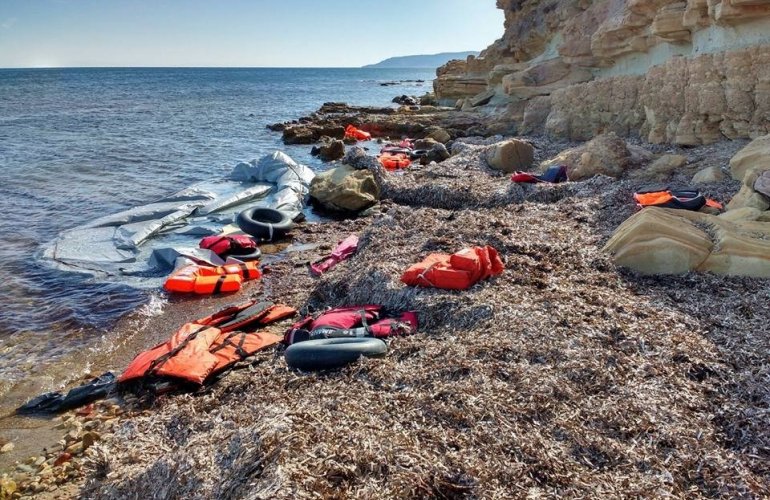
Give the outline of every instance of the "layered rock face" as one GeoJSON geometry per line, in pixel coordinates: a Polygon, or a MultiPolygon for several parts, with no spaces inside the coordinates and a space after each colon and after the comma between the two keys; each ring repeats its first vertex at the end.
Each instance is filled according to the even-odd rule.
{"type": "Polygon", "coordinates": [[[497,94],[483,109],[516,123],[522,133],[544,132],[583,141],[606,131],[625,136],[638,135],[654,143],[668,142],[686,145],[709,143],[726,138],[751,138],[770,133],[770,0],[498,0],[497,4],[505,13],[505,35],[476,58],[452,62],[440,69],[434,85],[438,97],[445,105],[492,90],[497,94]]]}

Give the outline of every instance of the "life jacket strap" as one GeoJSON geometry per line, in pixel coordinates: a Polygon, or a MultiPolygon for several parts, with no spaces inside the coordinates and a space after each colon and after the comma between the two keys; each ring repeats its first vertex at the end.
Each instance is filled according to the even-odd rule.
{"type": "Polygon", "coordinates": [[[215,295],[220,293],[223,285],[227,277],[227,275],[223,275],[218,278],[212,293],[213,294],[215,295]]]}

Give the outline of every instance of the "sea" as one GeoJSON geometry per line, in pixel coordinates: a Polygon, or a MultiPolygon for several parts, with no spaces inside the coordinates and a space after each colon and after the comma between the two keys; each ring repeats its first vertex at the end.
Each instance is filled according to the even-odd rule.
{"type": "Polygon", "coordinates": [[[116,322],[126,315],[161,315],[166,299],[160,291],[136,290],[123,283],[98,280],[91,276],[53,269],[40,259],[41,250],[61,232],[100,217],[161,198],[195,182],[224,177],[239,161],[248,161],[279,150],[315,169],[327,168],[309,154],[310,146],[283,146],[280,134],[267,130],[266,125],[303,117],[330,100],[361,105],[389,106],[396,95],[420,95],[431,89],[434,69],[136,69],[103,68],[97,69],[0,69],[0,325],[0,408],[6,409],[25,398],[24,390],[56,390],[70,381],[52,369],[60,360],[82,355],[84,365],[96,346],[102,346],[116,322]],[[25,385],[25,379],[38,381],[25,385]]]}

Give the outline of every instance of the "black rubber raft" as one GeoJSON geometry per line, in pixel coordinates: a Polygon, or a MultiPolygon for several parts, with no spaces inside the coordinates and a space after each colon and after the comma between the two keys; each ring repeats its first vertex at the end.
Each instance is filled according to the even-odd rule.
{"type": "Polygon", "coordinates": [[[387,352],[387,345],[381,340],[374,338],[333,338],[329,339],[311,340],[291,345],[285,352],[285,360],[290,367],[306,371],[313,371],[338,368],[357,361],[361,356],[372,357],[383,357],[387,352]]]}

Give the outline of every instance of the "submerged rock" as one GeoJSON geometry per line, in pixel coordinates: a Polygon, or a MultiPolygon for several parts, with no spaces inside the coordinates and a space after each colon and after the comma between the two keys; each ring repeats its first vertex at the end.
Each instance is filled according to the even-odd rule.
{"type": "Polygon", "coordinates": [[[380,198],[380,188],[376,181],[372,172],[368,170],[357,170],[349,165],[343,165],[317,175],[310,186],[310,196],[324,207],[328,209],[337,211],[358,212],[366,209],[377,203],[380,198]]]}

